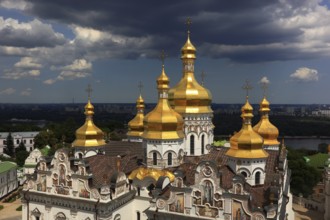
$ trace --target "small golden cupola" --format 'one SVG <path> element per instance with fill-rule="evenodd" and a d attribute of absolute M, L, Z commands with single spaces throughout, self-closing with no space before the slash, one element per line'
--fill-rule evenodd
<path fill-rule="evenodd" d="M 128 123 L 128 131 L 127 136 L 130 137 L 134 137 L 141 138 L 144 130 L 143 119 L 144 121 L 144 107 L 145 109 L 144 101 L 140 91 L 140 94 L 136 102 L 136 106 L 137 112 L 136 116 Z"/>
<path fill-rule="evenodd" d="M 269 120 L 269 111 L 270 113 L 269 103 L 265 96 L 264 97 L 260 103 L 260 110 L 261 118 L 259 122 L 253 128 L 253 130 L 263 137 L 264 141 L 264 145 L 279 145 L 278 137 L 279 133 L 279 131 Z"/>
<path fill-rule="evenodd" d="M 142 136 L 145 139 L 156 139 L 161 140 L 176 139 L 180 139 L 184 137 L 183 130 L 183 120 L 180 114 L 179 114 L 171 108 L 168 101 L 169 79 L 165 73 L 164 64 L 162 66 L 162 71 L 160 75 L 157 80 L 157 87 L 159 96 L 157 105 L 153 110 L 144 117 L 144 132 Z"/>
<path fill-rule="evenodd" d="M 238 158 L 245 158 L 249 159 L 258 158 L 267 158 L 268 154 L 263 148 L 263 138 L 257 133 L 253 129 L 251 125 L 251 120 L 253 117 L 253 109 L 248 100 L 248 96 L 247 95 L 246 103 L 242 108 L 242 112 L 241 116 L 243 120 L 243 124 L 241 130 L 235 134 L 230 138 L 230 149 L 226 153 L 226 155 L 231 157 Z"/>
<path fill-rule="evenodd" d="M 212 96 L 209 90 L 200 85 L 196 80 L 194 74 L 194 64 L 196 57 L 196 49 L 190 40 L 190 32 L 188 29 L 188 35 L 187 40 L 181 50 L 181 57 L 183 64 L 183 75 L 179 83 L 169 90 L 169 100 L 170 104 L 174 110 L 181 114 L 188 113 L 211 113 L 213 112 L 210 106 L 212 100 Z M 192 22 L 188 19 L 187 23 L 189 26 Z"/>
<path fill-rule="evenodd" d="M 76 138 L 72 145 L 74 146 L 72 147 L 97 147 L 105 145 L 104 134 L 101 129 L 100 129 L 94 124 L 93 119 L 94 111 L 94 107 L 91 103 L 90 99 L 90 95 L 89 94 L 88 102 L 85 106 L 85 110 L 84 114 L 86 115 L 86 119 L 84 125 L 77 129 L 76 132 Z M 90 86 L 89 89 L 90 91 Z"/>

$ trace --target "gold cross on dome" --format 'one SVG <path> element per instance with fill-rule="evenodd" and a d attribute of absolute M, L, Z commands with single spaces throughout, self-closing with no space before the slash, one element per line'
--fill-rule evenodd
<path fill-rule="evenodd" d="M 143 88 L 143 84 L 140 80 L 138 85 L 139 91 L 141 95 L 141 93 Z"/>
<path fill-rule="evenodd" d="M 162 65 L 164 65 L 164 62 L 167 56 L 164 51 L 165 50 L 162 50 L 160 56 L 160 60 L 162 61 Z"/>
<path fill-rule="evenodd" d="M 204 86 L 204 82 L 206 75 L 206 74 L 203 70 L 201 74 L 201 78 L 202 82 L 201 80 L 202 86 Z"/>
<path fill-rule="evenodd" d="M 266 96 L 266 95 L 268 88 L 268 83 L 264 82 L 263 83 L 262 81 L 261 86 L 263 90 L 263 94 L 265 98 Z"/>
<path fill-rule="evenodd" d="M 246 89 L 246 96 L 248 99 L 249 95 L 249 90 L 252 90 L 253 88 L 249 83 L 249 82 L 250 81 L 246 80 L 246 84 L 242 87 L 245 91 Z"/>
<path fill-rule="evenodd" d="M 88 98 L 90 101 L 92 91 L 93 91 L 91 86 L 92 85 L 88 84 L 86 91 L 88 94 Z"/>
<path fill-rule="evenodd" d="M 187 26 L 187 31 L 189 35 L 190 32 L 190 27 L 192 23 L 192 21 L 190 17 L 189 16 L 186 20 L 186 23 L 185 23 Z"/>

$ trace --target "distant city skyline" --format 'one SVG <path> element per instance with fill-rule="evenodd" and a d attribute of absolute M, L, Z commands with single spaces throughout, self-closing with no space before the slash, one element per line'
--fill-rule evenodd
<path fill-rule="evenodd" d="M 138 82 L 143 82 L 142 94 L 146 103 L 155 103 L 157 99 L 156 80 L 161 71 L 161 62 L 158 57 L 162 49 L 166 51 L 165 70 L 170 79 L 170 86 L 174 86 L 180 80 L 182 64 L 180 58 L 180 51 L 187 38 L 185 21 L 189 16 L 192 20 L 191 30 L 191 40 L 197 49 L 197 58 L 195 66 L 195 77 L 202 84 L 202 72 L 206 73 L 203 82 L 213 95 L 213 103 L 243 103 L 245 99 L 245 92 L 242 87 L 247 79 L 253 87 L 249 97 L 251 103 L 259 103 L 263 96 L 261 82 L 269 84 L 266 94 L 271 104 L 330 104 L 329 86 L 330 82 L 330 19 L 329 0 L 303 0 L 243 1 L 239 3 L 228 0 L 192 2 L 185 0 L 174 2 L 127 1 L 123 2 L 103 0 L 95 1 L 82 0 L 78 3 L 73 1 L 37 0 L 0 0 L 0 103 L 72 103 L 73 99 L 78 103 L 86 103 L 88 95 L 85 90 L 90 83 L 93 89 L 91 97 L 93 103 L 134 103 L 139 94 Z"/>

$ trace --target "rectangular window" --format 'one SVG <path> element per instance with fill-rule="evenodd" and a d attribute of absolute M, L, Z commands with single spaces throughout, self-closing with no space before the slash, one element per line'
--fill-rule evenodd
<path fill-rule="evenodd" d="M 34 143 L 33 142 L 32 138 L 30 141 L 30 144 Z"/>
<path fill-rule="evenodd" d="M 26 140 L 24 138 L 23 143 L 26 144 Z"/>

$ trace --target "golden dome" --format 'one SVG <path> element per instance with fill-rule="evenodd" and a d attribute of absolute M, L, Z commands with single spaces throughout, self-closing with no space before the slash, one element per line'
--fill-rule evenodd
<path fill-rule="evenodd" d="M 170 107 L 167 96 L 168 96 L 169 82 L 169 78 L 165 75 L 164 65 L 163 65 L 161 74 L 157 80 L 157 86 L 159 94 L 158 102 L 155 108 L 149 113 L 145 116 L 144 121 L 144 132 L 142 137 L 148 139 L 176 139 L 184 137 L 183 130 L 183 120 L 181 116 Z"/>
<path fill-rule="evenodd" d="M 242 112 L 241 116 L 243 119 L 243 124 L 241 130 L 235 134 L 230 138 L 230 149 L 226 153 L 227 156 L 238 158 L 251 158 L 249 159 L 258 158 L 264 158 L 268 157 L 268 153 L 263 149 L 263 138 L 257 133 L 252 129 L 251 122 L 253 109 L 247 99 L 245 104 L 242 108 Z"/>
<path fill-rule="evenodd" d="M 165 176 L 169 178 L 170 182 L 173 182 L 175 178 L 174 174 L 172 172 L 165 170 L 161 170 L 154 168 L 150 168 L 140 167 L 133 171 L 132 172 L 128 177 L 128 179 L 132 180 L 135 179 L 143 180 L 144 178 L 149 177 L 153 178 L 156 182 L 161 176 Z"/>
<path fill-rule="evenodd" d="M 88 102 L 85 106 L 85 110 L 86 120 L 83 126 L 76 130 L 76 138 L 72 145 L 75 147 L 94 147 L 101 146 L 106 144 L 104 140 L 104 134 L 101 129 L 98 128 L 93 122 L 92 118 L 94 114 L 94 107 L 91 103 L 89 99 Z"/>
<path fill-rule="evenodd" d="M 181 59 L 196 59 L 196 49 L 192 43 L 191 44 L 190 37 L 190 31 L 188 31 L 188 35 L 186 43 L 184 45 L 181 50 Z"/>
<path fill-rule="evenodd" d="M 270 112 L 269 103 L 265 97 L 264 97 L 260 104 L 260 108 L 261 118 L 259 122 L 253 128 L 253 130 L 263 137 L 264 141 L 264 145 L 278 145 L 279 143 L 279 141 L 277 140 L 279 133 L 278 129 L 269 121 L 269 118 L 268 113 Z"/>
<path fill-rule="evenodd" d="M 212 96 L 209 90 L 200 85 L 196 80 L 194 74 L 194 61 L 196 58 L 196 49 L 190 40 L 190 35 L 188 30 L 188 37 L 186 42 L 181 50 L 181 58 L 183 62 L 183 76 L 177 85 L 169 90 L 169 101 L 171 105 L 174 110 L 181 114 L 186 113 L 212 113 L 211 104 Z"/>
<path fill-rule="evenodd" d="M 127 135 L 130 136 L 138 137 L 142 137 L 142 136 L 144 129 L 143 123 L 144 115 L 144 101 L 141 95 L 140 95 L 137 100 L 136 103 L 137 113 L 135 117 L 128 123 L 128 131 Z"/>

